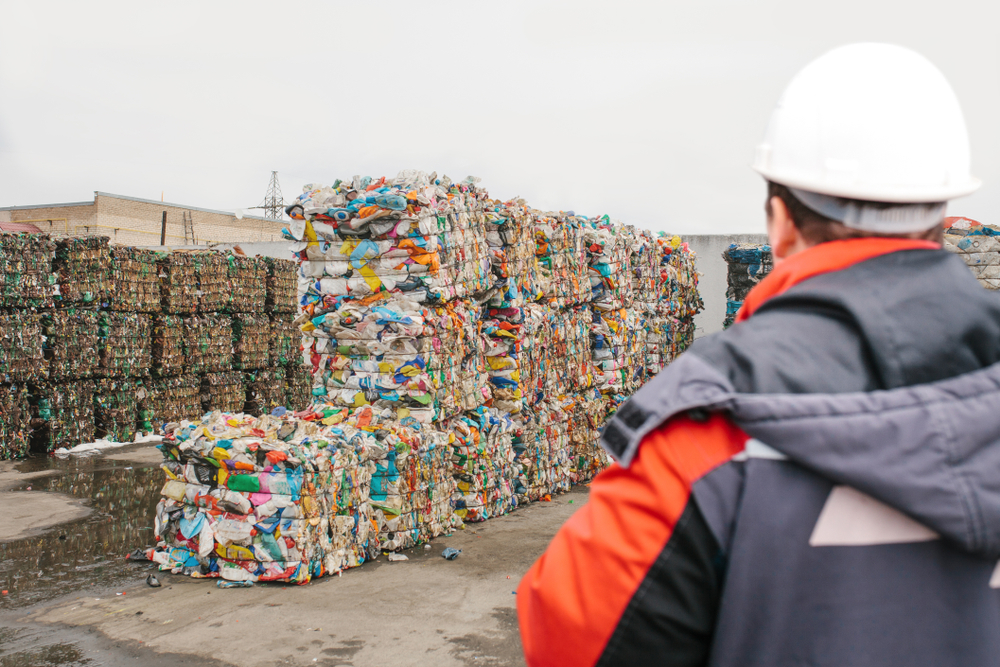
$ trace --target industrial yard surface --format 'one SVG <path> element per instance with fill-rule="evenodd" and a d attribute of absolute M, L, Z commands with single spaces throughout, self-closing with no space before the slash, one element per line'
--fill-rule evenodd
<path fill-rule="evenodd" d="M 282 665 L 522 665 L 513 592 L 521 576 L 541 553 L 561 524 L 587 501 L 584 487 L 487 522 L 476 524 L 406 552 L 408 561 L 388 562 L 385 556 L 336 577 L 320 579 L 304 586 L 274 584 L 242 589 L 217 589 L 215 582 L 155 572 L 163 586 L 150 589 L 144 580 L 154 569 L 150 563 L 127 564 L 123 557 L 133 548 L 144 546 L 141 535 L 151 535 L 152 511 L 119 525 L 113 509 L 124 503 L 155 503 L 162 480 L 157 449 L 145 446 L 82 461 L 43 459 L 4 463 L 0 471 L 0 500 L 5 510 L 0 520 L 0 581 L 6 593 L 0 602 L 0 665 L 239 665 L 243 667 Z M 446 546 L 463 550 L 457 559 L 449 562 L 440 556 Z M 135 490 L 136 479 L 150 488 Z"/>

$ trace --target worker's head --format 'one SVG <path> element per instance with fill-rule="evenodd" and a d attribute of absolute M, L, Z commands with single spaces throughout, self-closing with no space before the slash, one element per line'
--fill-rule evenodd
<path fill-rule="evenodd" d="M 981 183 L 970 174 L 969 143 L 963 116 L 953 91 L 939 70 L 921 55 L 901 47 L 882 44 L 854 44 L 834 49 L 806 66 L 789 84 L 771 117 L 763 142 L 758 146 L 754 167 L 768 181 L 768 231 L 776 263 L 812 245 L 834 240 L 866 236 L 939 239 L 947 201 L 973 192 Z"/>

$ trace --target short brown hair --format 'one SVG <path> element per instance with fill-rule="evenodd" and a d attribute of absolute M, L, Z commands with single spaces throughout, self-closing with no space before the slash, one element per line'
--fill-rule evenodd
<path fill-rule="evenodd" d="M 940 224 L 926 231 L 898 234 L 878 233 L 855 229 L 827 217 L 811 209 L 796 198 L 786 186 L 769 181 L 766 208 L 768 216 L 772 215 L 770 200 L 775 196 L 781 199 L 788 210 L 794 224 L 807 242 L 814 245 L 826 242 L 854 238 L 873 237 L 896 238 L 907 238 L 933 241 L 943 243 L 943 225 Z M 899 205 L 890 203 L 859 202 L 867 206 L 882 207 L 887 208 Z M 856 200 L 844 199 L 845 204 Z"/>

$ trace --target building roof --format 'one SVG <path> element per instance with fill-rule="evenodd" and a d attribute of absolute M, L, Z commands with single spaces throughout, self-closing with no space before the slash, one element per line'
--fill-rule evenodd
<path fill-rule="evenodd" d="M 0 211 L 13 211 L 33 209 L 90 206 L 94 205 L 97 196 L 113 198 L 189 210 L 230 216 L 235 217 L 234 212 L 159 201 L 95 191 L 95 201 L 28 205 L 0 207 Z M 266 221 L 263 217 L 243 214 L 243 219 Z"/>
<path fill-rule="evenodd" d="M 39 233 L 43 231 L 31 223 L 6 222 L 0 222 L 0 232 L 18 232 Z"/>

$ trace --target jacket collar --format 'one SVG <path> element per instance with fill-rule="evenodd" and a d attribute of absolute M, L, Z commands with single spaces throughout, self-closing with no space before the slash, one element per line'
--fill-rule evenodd
<path fill-rule="evenodd" d="M 860 262 L 897 251 L 921 249 L 940 250 L 940 244 L 925 240 L 866 237 L 828 242 L 811 247 L 786 259 L 749 292 L 736 317 L 735 322 L 747 320 L 768 300 L 781 294 L 797 284 L 817 275 L 842 270 Z"/>

